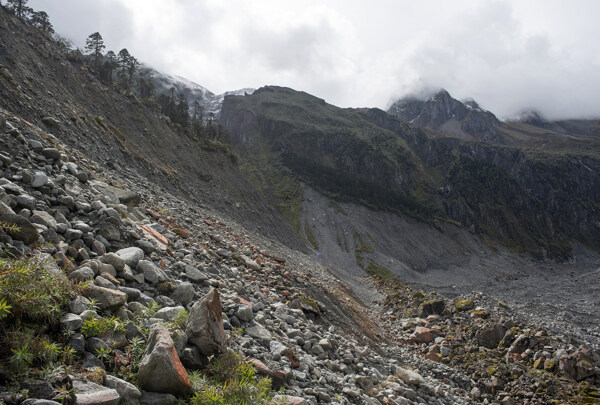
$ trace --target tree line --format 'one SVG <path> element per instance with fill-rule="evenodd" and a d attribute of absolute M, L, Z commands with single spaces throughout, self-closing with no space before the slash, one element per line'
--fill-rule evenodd
<path fill-rule="evenodd" d="M 108 85 L 115 85 L 124 91 L 136 94 L 144 100 L 148 100 L 157 104 L 162 114 L 169 118 L 179 131 L 200 139 L 227 142 L 228 138 L 223 127 L 216 122 L 212 113 L 205 115 L 202 105 L 196 99 L 190 109 L 188 99 L 182 91 L 178 93 L 174 86 L 167 91 L 156 94 L 156 86 L 149 69 L 142 69 L 140 63 L 126 48 L 122 49 L 116 54 L 110 50 L 104 54 L 106 47 L 100 32 L 94 32 L 86 38 L 85 53 L 84 58 L 100 81 Z"/>
<path fill-rule="evenodd" d="M 49 34 L 53 34 L 54 30 L 48 15 L 45 11 L 35 11 L 30 7 L 27 6 L 28 0 L 7 0 L 6 7 L 9 11 L 11 11 L 22 21 L 28 24 L 30 24 Z"/>
<path fill-rule="evenodd" d="M 173 87 L 166 91 L 157 94 L 157 87 L 149 69 L 143 69 L 139 61 L 125 47 L 117 53 L 111 50 L 105 52 L 106 48 L 102 35 L 98 32 L 91 33 L 86 40 L 84 49 L 79 49 L 69 40 L 55 32 L 48 15 L 45 11 L 35 11 L 27 6 L 28 0 L 7 0 L 6 5 L 0 0 L 0 5 L 14 13 L 16 17 L 50 35 L 72 63 L 85 64 L 98 79 L 106 85 L 114 87 L 125 94 L 133 94 L 159 109 L 169 120 L 179 132 L 196 138 L 204 142 L 209 141 L 213 144 L 229 144 L 229 138 L 224 129 L 215 119 L 214 114 L 206 114 L 201 104 L 195 100 L 190 108 L 187 98 L 183 92 L 179 92 Z"/>

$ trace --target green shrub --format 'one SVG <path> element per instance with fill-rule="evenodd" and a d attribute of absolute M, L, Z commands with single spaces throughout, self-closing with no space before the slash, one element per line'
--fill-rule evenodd
<path fill-rule="evenodd" d="M 190 381 L 196 393 L 190 402 L 194 405 L 206 404 L 215 405 L 238 404 L 242 405 L 261 404 L 268 404 L 271 397 L 271 380 L 268 378 L 256 377 L 256 371 L 251 363 L 243 359 L 240 354 L 231 351 L 227 351 L 212 361 L 207 368 L 205 376 L 199 373 L 190 373 Z"/>
<path fill-rule="evenodd" d="M 95 318 L 93 315 L 90 319 L 84 320 L 82 325 L 81 332 L 86 338 L 100 336 L 106 333 L 111 332 L 118 332 L 125 333 L 125 328 L 124 323 L 118 318 L 114 316 L 107 318 L 103 317 Z"/>
<path fill-rule="evenodd" d="M 51 322 L 56 320 L 61 313 L 63 307 L 71 297 L 82 290 L 84 285 L 71 283 L 57 267 L 53 267 L 52 262 L 35 257 L 22 259 L 0 258 L 0 321 L 4 318 L 8 322 L 10 317 L 17 326 L 24 320 Z"/>

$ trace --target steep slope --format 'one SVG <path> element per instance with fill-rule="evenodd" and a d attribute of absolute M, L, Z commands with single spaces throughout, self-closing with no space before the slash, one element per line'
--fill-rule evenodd
<path fill-rule="evenodd" d="M 303 246 L 291 228 L 239 174 L 237 167 L 225 153 L 203 149 L 196 140 L 177 134 L 157 111 L 155 106 L 132 95 L 124 95 L 114 88 L 103 85 L 82 65 L 76 61 L 69 61 L 52 40 L 37 30 L 22 24 L 4 10 L 0 8 L 0 107 L 25 119 L 35 125 L 47 128 L 57 137 L 86 151 L 104 166 L 118 167 L 122 173 L 137 172 L 151 179 L 157 186 L 186 199 L 216 210 L 238 222 L 267 235 L 276 236 L 282 241 L 298 248 Z"/>
<path fill-rule="evenodd" d="M 438 221 L 454 221 L 458 225 L 485 238 L 492 246 L 499 243 L 519 252 L 527 252 L 539 258 L 548 256 L 559 259 L 569 258 L 572 253 L 570 242 L 576 242 L 599 250 L 600 224 L 599 220 L 600 162 L 593 144 L 586 140 L 571 142 L 563 136 L 558 148 L 552 142 L 539 149 L 500 145 L 496 142 L 461 140 L 414 126 L 376 109 L 366 110 L 340 109 L 307 94 L 284 88 L 265 87 L 246 97 L 226 97 L 220 120 L 230 131 L 242 155 L 249 154 L 253 163 L 251 170 L 246 172 L 256 184 L 285 184 L 298 190 L 300 180 L 336 200 L 357 202 L 369 207 L 404 213 L 434 225 Z M 286 205 L 285 193 L 279 202 L 287 211 L 286 216 L 310 242 L 311 236 L 299 219 L 301 192 L 294 192 L 294 209 Z M 275 166 L 285 170 L 284 178 L 265 175 Z M 585 144 L 593 149 L 585 152 Z"/>
<path fill-rule="evenodd" d="M 438 130 L 449 135 L 464 139 L 474 139 L 504 143 L 503 135 L 498 129 L 501 123 L 492 112 L 481 109 L 474 100 L 466 100 L 462 102 L 452 98 L 446 90 L 442 89 L 425 100 L 413 97 L 408 97 L 398 100 L 388 109 L 388 113 L 400 119 L 422 127 Z"/>

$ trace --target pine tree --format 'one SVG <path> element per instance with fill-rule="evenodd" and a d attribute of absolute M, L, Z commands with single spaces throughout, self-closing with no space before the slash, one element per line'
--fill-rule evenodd
<path fill-rule="evenodd" d="M 105 46 L 101 35 L 97 31 L 88 37 L 86 41 L 86 45 L 85 50 L 90 52 L 90 54 L 94 56 L 94 70 L 98 72 L 98 66 L 100 59 L 102 56 L 102 52 L 105 48 Z"/>
<path fill-rule="evenodd" d="M 130 55 L 129 60 L 127 66 L 128 77 L 127 86 L 128 91 L 131 87 L 132 80 L 134 76 L 135 72 L 139 70 L 140 64 L 135 57 L 134 57 Z"/>
<path fill-rule="evenodd" d="M 31 19 L 31 23 L 38 28 L 43 31 L 51 34 L 55 32 L 52 25 L 50 22 L 48 14 L 44 11 L 37 12 L 33 12 Z"/>
<path fill-rule="evenodd" d="M 117 62 L 120 69 L 118 76 L 123 87 L 126 88 L 128 81 L 127 76 L 127 72 L 131 56 L 129 52 L 125 47 L 119 51 L 117 58 Z"/>
<path fill-rule="evenodd" d="M 26 7 L 28 0 L 7 0 L 7 4 L 15 13 L 15 14 L 19 19 L 24 20 L 27 15 L 27 12 L 32 10 L 30 8 Z"/>

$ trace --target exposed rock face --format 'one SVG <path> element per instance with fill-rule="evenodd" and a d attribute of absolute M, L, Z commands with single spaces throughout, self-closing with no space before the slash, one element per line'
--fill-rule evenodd
<path fill-rule="evenodd" d="M 147 391 L 163 393 L 168 393 L 179 396 L 192 394 L 191 385 L 188 379 L 188 375 L 177 354 L 168 330 L 160 324 L 152 325 L 145 353 L 140 364 L 138 378 L 141 388 Z"/>
<path fill-rule="evenodd" d="M 213 288 L 193 306 L 189 312 L 189 318 L 185 332 L 188 337 L 190 342 L 197 346 L 203 355 L 208 356 L 223 350 L 227 340 L 227 336 L 223 328 L 222 315 L 222 310 L 218 292 L 217 290 Z"/>
<path fill-rule="evenodd" d="M 397 101 L 388 109 L 388 113 L 402 120 L 424 127 L 439 130 L 453 136 L 498 142 L 503 142 L 502 134 L 495 128 L 500 125 L 500 121 L 491 112 L 481 109 L 474 100 L 467 100 L 463 103 L 451 97 L 447 91 L 443 89 L 425 100 L 408 97 Z"/>

